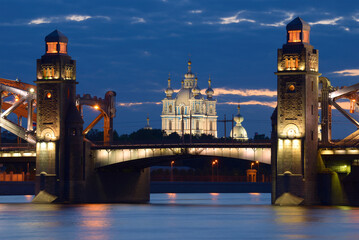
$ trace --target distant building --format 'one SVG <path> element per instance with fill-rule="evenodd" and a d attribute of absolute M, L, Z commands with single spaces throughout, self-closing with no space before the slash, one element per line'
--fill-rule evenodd
<path fill-rule="evenodd" d="M 161 117 L 162 119 L 162 128 L 166 133 L 167 135 L 176 132 L 180 135 L 187 134 L 199 135 L 204 134 L 212 135 L 217 138 L 217 117 L 216 106 L 217 100 L 213 98 L 214 91 L 211 87 L 211 79 L 208 80 L 209 85 L 206 91 L 206 97 L 202 95 L 198 86 L 198 79 L 191 71 L 191 61 L 188 61 L 188 71 L 184 76 L 184 80 L 181 81 L 182 85 L 180 90 L 176 95 L 176 97 L 173 96 L 174 92 L 170 85 L 171 79 L 168 79 L 168 88 L 165 90 L 166 98 L 162 100 L 163 108 Z"/>
<path fill-rule="evenodd" d="M 149 117 L 147 117 L 147 123 L 144 128 L 144 129 L 148 130 L 152 130 L 152 128 L 149 123 Z"/>
<path fill-rule="evenodd" d="M 240 115 L 240 105 L 238 104 L 237 110 L 238 108 L 238 113 L 234 118 L 234 122 L 235 120 L 236 124 L 233 128 L 230 134 L 230 136 L 233 136 L 233 138 L 239 140 L 243 141 L 247 141 L 248 139 L 247 133 L 245 129 L 241 124 L 242 123 L 244 119 L 243 116 Z"/>

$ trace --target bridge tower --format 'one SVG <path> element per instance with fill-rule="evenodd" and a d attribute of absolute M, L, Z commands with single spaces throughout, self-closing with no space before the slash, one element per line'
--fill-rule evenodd
<path fill-rule="evenodd" d="M 81 201 L 82 193 L 84 189 L 83 146 L 83 137 L 82 133 L 83 121 L 79 112 L 76 107 L 76 61 L 71 58 L 67 53 L 68 38 L 56 29 L 45 38 L 46 48 L 45 54 L 41 58 L 37 60 L 37 90 L 37 125 L 36 136 L 37 140 L 36 151 L 37 156 L 36 163 L 36 194 L 42 190 L 58 197 L 59 201 L 68 201 L 72 202 Z"/>
<path fill-rule="evenodd" d="M 277 116 L 275 132 L 275 140 L 272 156 L 273 180 L 272 203 L 276 203 L 279 199 L 297 204 L 301 203 L 306 204 L 313 204 L 317 202 L 316 189 L 318 139 L 318 79 L 320 75 L 318 72 L 318 51 L 311 46 L 309 41 L 310 31 L 310 25 L 298 17 L 287 25 L 287 42 L 283 45 L 282 49 L 278 49 L 278 68 L 276 73 L 277 77 L 278 104 L 277 109 Z"/>

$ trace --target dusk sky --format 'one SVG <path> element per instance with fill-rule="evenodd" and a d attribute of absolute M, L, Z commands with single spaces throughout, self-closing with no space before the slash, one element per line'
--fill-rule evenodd
<path fill-rule="evenodd" d="M 19 78 L 22 82 L 33 83 L 36 77 L 36 60 L 45 53 L 44 37 L 57 28 L 69 38 L 68 52 L 77 62 L 77 93 L 82 94 L 87 93 L 101 97 L 111 89 L 117 93 L 117 115 L 114 121 L 114 127 L 120 134 L 129 133 L 145 126 L 148 113 L 152 128 L 161 128 L 160 116 L 162 109 L 160 102 L 165 96 L 164 92 L 169 72 L 172 79 L 172 88 L 179 89 L 184 75 L 187 70 L 187 62 L 190 56 L 192 63 L 192 71 L 198 75 L 199 87 L 205 90 L 208 85 L 207 81 L 210 74 L 218 105 L 217 109 L 220 120 L 225 113 L 229 119 L 236 111 L 236 102 L 241 101 L 241 113 L 245 119 L 243 123 L 251 139 L 256 131 L 269 136 L 271 128 L 270 117 L 276 105 L 276 67 L 277 49 L 282 47 L 286 40 L 285 25 L 298 15 L 311 25 L 310 43 L 319 51 L 319 72 L 331 80 L 333 86 L 348 86 L 359 82 L 358 44 L 359 40 L 359 3 L 355 1 L 273 1 L 263 0 L 249 1 L 205 0 L 200 1 L 188 0 L 120 0 L 87 1 L 1 0 L 0 15 L 0 78 L 13 79 Z M 339 112 L 334 109 L 334 138 L 343 136 L 346 131 L 353 128 L 347 120 L 339 116 Z M 87 121 L 95 116 L 95 110 L 89 109 L 85 112 L 88 116 Z M 223 124 L 218 123 L 219 136 L 223 136 Z"/>

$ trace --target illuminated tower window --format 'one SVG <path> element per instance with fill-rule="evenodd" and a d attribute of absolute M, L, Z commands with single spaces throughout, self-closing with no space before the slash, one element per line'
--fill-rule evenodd
<path fill-rule="evenodd" d="M 309 43 L 309 31 L 304 31 L 302 32 L 303 36 L 303 42 Z"/>
<path fill-rule="evenodd" d="M 67 54 L 67 43 L 60 42 L 59 45 L 60 43 L 60 53 L 65 54 Z"/>
<path fill-rule="evenodd" d="M 57 50 L 57 42 L 47 42 L 47 53 L 55 53 L 59 52 Z"/>
<path fill-rule="evenodd" d="M 288 42 L 301 42 L 300 35 L 301 31 L 300 30 L 297 30 L 293 31 L 288 31 L 289 37 Z"/>
<path fill-rule="evenodd" d="M 72 73 L 72 68 L 68 66 L 66 67 L 65 68 L 65 78 L 67 79 L 71 79 Z"/>
<path fill-rule="evenodd" d="M 44 79 L 50 79 L 54 78 L 55 72 L 54 67 L 44 67 L 43 70 L 43 75 Z"/>

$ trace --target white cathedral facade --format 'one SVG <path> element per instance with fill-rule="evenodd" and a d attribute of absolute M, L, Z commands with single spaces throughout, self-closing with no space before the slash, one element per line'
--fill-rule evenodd
<path fill-rule="evenodd" d="M 198 85 L 197 79 L 191 70 L 191 61 L 188 61 L 188 72 L 184 75 L 184 79 L 181 83 L 181 88 L 174 98 L 174 92 L 171 87 L 170 78 L 168 80 L 168 88 L 165 90 L 166 98 L 162 100 L 163 108 L 161 117 L 162 121 L 162 128 L 166 133 L 168 135 L 176 131 L 179 135 L 186 134 L 198 135 L 205 134 L 212 135 L 217 138 L 217 117 L 216 106 L 217 100 L 213 98 L 214 91 L 211 87 L 211 79 L 208 80 L 209 85 L 206 91 L 206 96 L 202 95 Z"/>

